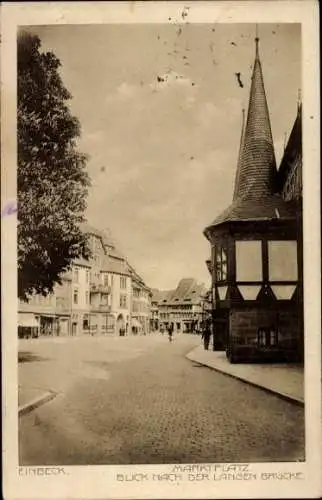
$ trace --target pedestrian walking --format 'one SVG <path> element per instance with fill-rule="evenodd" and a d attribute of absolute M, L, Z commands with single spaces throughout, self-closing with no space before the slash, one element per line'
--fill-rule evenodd
<path fill-rule="evenodd" d="M 170 322 L 167 328 L 168 334 L 168 338 L 170 343 L 172 342 L 173 330 L 173 326 Z"/>

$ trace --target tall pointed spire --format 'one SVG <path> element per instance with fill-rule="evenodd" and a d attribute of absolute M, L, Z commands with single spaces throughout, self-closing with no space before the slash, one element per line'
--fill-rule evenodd
<path fill-rule="evenodd" d="M 300 112 L 301 108 L 302 101 L 301 96 L 301 90 L 299 87 L 298 92 L 298 99 L 297 103 L 298 107 L 298 113 Z"/>
<path fill-rule="evenodd" d="M 238 171 L 235 182 L 234 199 L 262 198 L 273 194 L 276 190 L 275 182 L 276 180 L 276 163 L 268 109 L 259 54 L 259 39 L 256 32 L 255 45 L 255 59 L 252 78 L 247 119 L 244 135 L 244 139 L 238 166 Z"/>
<path fill-rule="evenodd" d="M 246 125 L 243 123 L 232 204 L 220 214 L 214 220 L 204 231 L 205 236 L 209 239 L 214 228 L 219 225 L 228 222 L 241 222 L 277 219 L 292 220 L 296 219 L 293 206 L 285 202 L 280 193 L 279 177 L 278 177 L 270 122 L 259 53 L 259 38 L 256 28 L 255 49 L 255 59 L 252 77 Z M 299 106 L 299 115 L 301 111 L 301 106 Z"/>
<path fill-rule="evenodd" d="M 237 196 L 237 188 L 239 184 L 240 166 L 241 164 L 242 152 L 244 141 L 245 121 L 245 110 L 243 107 L 242 112 L 242 127 L 239 150 L 237 167 L 235 181 L 235 186 L 234 191 L 233 200 L 235 200 Z"/>

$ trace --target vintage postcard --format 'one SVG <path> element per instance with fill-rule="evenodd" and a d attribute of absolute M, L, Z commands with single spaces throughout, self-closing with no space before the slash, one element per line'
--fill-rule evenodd
<path fill-rule="evenodd" d="M 321 304 L 318 3 L 313 1 L 201 2 L 3 2 L 1 9 L 1 196 L 2 245 L 3 459 L 4 494 L 6 499 L 281 498 L 316 498 L 321 496 Z"/>

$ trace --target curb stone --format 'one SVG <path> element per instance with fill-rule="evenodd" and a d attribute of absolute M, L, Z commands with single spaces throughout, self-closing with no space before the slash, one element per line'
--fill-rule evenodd
<path fill-rule="evenodd" d="M 30 412 L 40 406 L 48 402 L 53 399 L 57 396 L 57 393 L 53 391 L 47 391 L 40 396 L 25 404 L 18 407 L 18 416 L 20 417 Z"/>
<path fill-rule="evenodd" d="M 304 401 L 297 398 L 284 393 L 278 391 L 274 389 L 249 380 L 232 373 L 225 371 L 220 368 L 212 366 L 204 362 L 198 360 L 193 357 L 192 350 L 186 356 L 186 358 L 200 365 L 208 368 L 218 372 L 222 374 L 238 380 L 244 383 L 260 389 L 264 391 L 275 395 L 287 401 L 302 407 L 306 406 L 305 405 Z"/>

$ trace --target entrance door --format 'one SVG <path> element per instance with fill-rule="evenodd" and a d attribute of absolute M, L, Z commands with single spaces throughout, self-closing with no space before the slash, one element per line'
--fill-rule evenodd
<path fill-rule="evenodd" d="M 218 351 L 226 351 L 228 341 L 229 323 L 228 311 L 222 310 L 215 310 L 214 313 L 213 323 L 214 327 L 214 333 L 213 350 Z"/>

